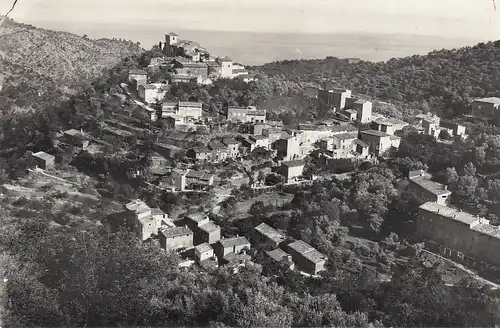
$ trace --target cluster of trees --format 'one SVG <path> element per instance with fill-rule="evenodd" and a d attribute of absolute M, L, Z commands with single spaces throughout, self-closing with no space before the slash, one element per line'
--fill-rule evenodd
<path fill-rule="evenodd" d="M 356 92 L 394 103 L 401 107 L 418 109 L 424 111 L 432 110 L 443 116 L 453 116 L 466 112 L 470 101 L 473 97 L 496 96 L 500 93 L 498 74 L 500 58 L 498 52 L 500 41 L 480 43 L 475 46 L 451 50 L 436 50 L 424 56 L 418 55 L 376 63 L 364 61 L 355 64 L 351 64 L 346 60 L 330 57 L 320 60 L 292 60 L 282 61 L 266 64 L 256 69 L 272 76 L 285 76 L 288 80 L 303 85 L 312 83 L 321 86 L 324 78 L 330 80 L 334 79 L 338 84 L 350 88 Z"/>
<path fill-rule="evenodd" d="M 399 149 L 394 155 L 392 163 L 401 169 L 396 171 L 402 175 L 402 171 L 406 172 L 416 169 L 427 169 L 437 181 L 448 185 L 452 192 L 452 202 L 457 206 L 475 214 L 487 217 L 495 224 L 499 224 L 500 210 L 498 203 L 498 192 L 500 164 L 500 136 L 486 133 L 479 129 L 475 129 L 467 141 L 457 141 L 451 144 L 436 142 L 432 137 L 416 134 L 411 134 L 404 138 Z"/>
<path fill-rule="evenodd" d="M 196 326 L 200 325 L 257 327 L 264 326 L 354 326 L 358 327 L 405 326 L 472 326 L 491 325 L 493 319 L 487 312 L 487 300 L 480 290 L 447 287 L 442 280 L 439 266 L 423 267 L 418 258 L 414 258 L 389 282 L 383 282 L 375 272 L 361 262 L 360 254 L 337 247 L 345 231 L 340 228 L 324 228 L 331 222 L 338 222 L 339 202 L 335 198 L 325 210 L 298 200 L 293 202 L 297 208 L 303 206 L 308 218 L 294 217 L 298 224 L 311 226 L 306 222 L 313 219 L 314 231 L 309 238 L 293 224 L 289 225 L 306 240 L 327 253 L 330 259 L 327 270 L 319 280 L 309 279 L 271 263 L 263 267 L 257 264 L 240 269 L 238 274 L 227 268 L 204 270 L 194 267 L 187 270 L 178 268 L 180 258 L 174 253 L 164 253 L 153 243 L 142 244 L 135 235 L 123 231 L 113 235 L 106 234 L 101 227 L 90 224 L 74 227 L 54 225 L 52 221 L 56 215 L 50 206 L 41 201 L 25 201 L 22 205 L 30 211 L 4 212 L 1 218 L 0 250 L 12 259 L 5 273 L 9 279 L 7 286 L 10 302 L 4 321 L 7 326 L 76 326 L 139 325 L 144 326 L 167 325 Z M 382 258 L 387 251 L 380 248 L 361 250 L 365 257 Z M 326 200 L 327 196 L 311 190 L 309 195 Z M 339 191 L 329 185 L 326 189 L 337 195 Z M 265 213 L 264 207 L 259 212 L 255 207 L 255 215 Z"/>

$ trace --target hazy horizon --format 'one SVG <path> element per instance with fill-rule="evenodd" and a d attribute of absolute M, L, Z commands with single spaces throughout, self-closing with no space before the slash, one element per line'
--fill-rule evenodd
<path fill-rule="evenodd" d="M 94 38 L 119 38 L 139 42 L 147 49 L 161 41 L 166 32 L 176 32 L 183 38 L 190 39 L 198 42 L 217 55 L 227 55 L 247 65 L 255 65 L 278 60 L 307 58 L 342 57 L 358 57 L 365 60 L 384 61 L 394 57 L 402 57 L 426 53 L 437 49 L 462 47 L 490 40 L 500 39 L 500 21 L 493 2 L 472 0 L 404 0 L 337 0 L 333 1 L 315 0 L 234 0 L 149 0 L 143 3 L 126 0 L 70 0 L 32 0 L 19 2 L 10 16 L 17 21 L 43 28 L 65 31 Z M 7 12 L 14 0 L 0 0 L 0 12 Z"/>
<path fill-rule="evenodd" d="M 337 0 L 333 1 L 317 0 L 184 0 L 148 0 L 144 2 L 125 0 L 32 0 L 18 2 L 10 17 L 20 21 L 47 21 L 64 24 L 135 24 L 140 25 L 145 23 L 161 25 L 166 29 L 246 32 L 333 33 L 363 32 L 374 33 L 397 33 L 439 36 L 450 38 L 460 38 L 490 40 L 500 39 L 500 21 L 494 0 L 438 0 Z M 6 13 L 12 5 L 13 0 L 0 0 L 0 12 Z"/>
<path fill-rule="evenodd" d="M 23 22 L 42 28 L 65 31 L 81 35 L 85 34 L 92 38 L 119 38 L 141 43 L 144 48 L 148 49 L 164 39 L 164 33 L 172 31 L 178 33 L 180 37 L 196 41 L 216 55 L 226 55 L 245 65 L 259 65 L 273 61 L 299 59 L 320 59 L 330 56 L 342 58 L 355 57 L 372 61 L 381 61 L 418 54 L 422 55 L 434 50 L 454 48 L 473 45 L 486 40 L 478 40 L 463 38 L 448 38 L 440 36 L 429 36 L 399 33 L 350 32 L 322 33 L 303 32 L 299 33 L 288 32 L 228 31 L 217 31 L 178 29 L 168 30 L 161 25 L 149 23 L 135 24 L 95 24 L 79 23 L 65 24 L 58 22 L 40 20 Z"/>

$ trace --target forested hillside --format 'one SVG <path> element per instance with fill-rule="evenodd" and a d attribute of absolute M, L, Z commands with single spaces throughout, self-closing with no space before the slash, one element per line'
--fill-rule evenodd
<path fill-rule="evenodd" d="M 347 60 L 331 57 L 315 60 L 297 60 L 277 62 L 266 64 L 256 69 L 272 76 L 282 76 L 294 82 L 303 83 L 314 83 L 321 85 L 324 78 L 334 80 L 341 86 L 347 87 L 358 93 L 365 94 L 386 101 L 392 102 L 402 107 L 434 111 L 444 116 L 451 116 L 462 113 L 467 110 L 471 97 L 500 96 L 500 41 L 496 41 L 458 49 L 434 51 L 424 56 L 419 55 L 377 63 L 362 61 L 356 64 L 349 64 Z"/>
<path fill-rule="evenodd" d="M 0 94 L 0 108 L 4 111 L 8 108 L 20 110 L 40 107 L 46 104 L 45 98 L 54 100 L 69 93 L 73 93 L 75 88 L 92 79 L 104 69 L 116 65 L 122 58 L 143 52 L 139 44 L 128 41 L 105 39 L 95 40 L 65 32 L 41 29 L 28 25 L 6 20 L 0 32 L 0 83 L 3 79 L 3 88 Z"/>

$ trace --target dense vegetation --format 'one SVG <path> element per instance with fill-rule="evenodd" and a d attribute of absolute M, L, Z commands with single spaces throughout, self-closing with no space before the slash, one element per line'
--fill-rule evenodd
<path fill-rule="evenodd" d="M 357 93 L 364 94 L 385 101 L 390 101 L 399 106 L 401 110 L 412 111 L 413 109 L 430 110 L 444 116 L 453 116 L 467 112 L 471 98 L 475 97 L 496 96 L 500 95 L 499 71 L 500 67 L 500 41 L 481 43 L 476 46 L 450 50 L 436 50 L 424 56 L 418 55 L 376 63 L 364 61 L 355 64 L 351 64 L 346 60 L 330 57 L 319 60 L 289 60 L 267 64 L 255 68 L 271 76 L 279 76 L 303 85 L 311 83 L 322 86 L 323 79 L 334 80 L 338 86 L 347 87 Z"/>
<path fill-rule="evenodd" d="M 274 191 L 293 195 L 293 200 L 279 206 L 254 202 L 244 220 L 235 219 L 238 205 L 257 196 L 247 186 L 233 191 L 216 220 L 226 235 L 242 234 L 249 236 L 254 226 L 263 221 L 285 231 L 292 237 L 306 241 L 328 256 L 328 267 L 320 279 L 310 279 L 268 262 L 261 252 L 266 248 L 257 245 L 251 255 L 257 265 L 244 268 L 236 275 L 230 269 L 203 270 L 178 268 L 179 255 L 160 252 L 154 243 L 142 244 L 133 236 L 123 231 L 110 237 L 97 222 L 71 220 L 68 213 L 88 213 L 87 207 L 58 208 L 55 196 L 34 200 L 2 200 L 0 222 L 0 273 L 10 278 L 7 288 L 11 301 L 6 324 L 13 327 L 142 325 L 175 326 L 352 326 L 488 326 L 499 322 L 497 304 L 467 280 L 456 282 L 454 287 L 446 286 L 444 266 L 423 257 L 413 239 L 416 204 L 408 195 L 398 193 L 400 178 L 410 169 L 428 169 L 437 179 L 450 185 L 456 205 L 498 221 L 500 146 L 497 128 L 476 125 L 470 127 L 471 138 L 467 142 L 439 143 L 429 137 L 411 134 L 404 138 L 400 149 L 381 165 L 361 171 L 349 180 L 329 179 L 305 186 Z M 271 76 L 262 75 L 260 82 L 247 84 L 234 81 L 218 81 L 212 86 L 185 85 L 172 87 L 166 99 L 199 100 L 205 102 L 205 111 L 214 117 L 226 105 L 257 105 L 275 109 L 270 116 L 290 122 L 316 118 L 320 115 L 301 93 L 305 82 L 320 83 L 319 78 L 336 76 L 339 82 L 361 92 L 427 110 L 426 106 L 458 112 L 465 100 L 450 98 L 448 91 L 462 93 L 461 83 L 472 83 L 474 69 L 464 74 L 465 67 L 456 67 L 464 75 L 447 89 L 426 87 L 425 81 L 436 83 L 451 76 L 456 63 L 452 54 L 473 53 L 472 65 L 482 72 L 484 81 L 492 81 L 485 59 L 494 53 L 495 43 L 454 51 L 440 51 L 443 61 L 432 55 L 374 64 L 364 62 L 353 65 L 331 58 L 321 61 L 297 61 L 268 64 L 261 68 Z M 115 96 L 121 93 L 119 83 L 126 80 L 128 70 L 145 66 L 159 52 L 154 49 L 139 55 L 127 57 L 66 100 L 48 92 L 39 97 L 37 92 L 16 94 L 18 86 L 8 86 L 0 95 L 0 109 L 37 107 L 37 113 L 6 113 L 0 120 L 2 134 L 0 140 L 0 177 L 3 181 L 22 176 L 28 164 L 27 151 L 46 150 L 66 160 L 73 154 L 65 154 L 55 146 L 54 137 L 57 131 L 72 127 L 99 134 L 99 122 L 111 112 L 134 110 L 134 104 L 120 102 Z M 71 164 L 98 180 L 96 187 L 101 195 L 120 202 L 139 196 L 169 212 L 180 205 L 206 206 L 207 199 L 214 195 L 182 197 L 167 193 L 150 192 L 131 174 L 144 159 L 152 138 L 147 133 L 128 142 L 112 142 L 107 155 L 77 156 Z M 52 80 L 46 67 L 29 71 L 31 76 Z M 419 59 L 426 74 L 412 76 Z M 367 237 L 354 240 L 365 242 L 347 247 L 353 235 Z M 496 87 L 480 84 L 485 95 Z M 83 63 L 91 63 L 96 57 L 89 56 Z M 135 143 L 139 138 L 145 143 L 141 147 Z M 404 83 L 408 73 L 410 83 Z"/>
<path fill-rule="evenodd" d="M 40 109 L 46 106 L 53 106 L 56 101 L 73 93 L 84 83 L 92 80 L 106 68 L 110 68 L 117 64 L 122 58 L 138 54 L 143 51 L 138 44 L 129 41 L 113 39 L 103 39 L 95 40 L 65 32 L 36 28 L 30 25 L 18 23 L 7 19 L 0 30 L 0 84 L 3 80 L 3 89 L 0 95 L 0 105 L 3 113 L 9 110 L 19 110 Z"/>

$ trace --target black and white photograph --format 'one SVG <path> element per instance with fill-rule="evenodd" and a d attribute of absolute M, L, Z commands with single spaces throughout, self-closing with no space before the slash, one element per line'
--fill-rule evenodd
<path fill-rule="evenodd" d="M 0 0 L 0 328 L 49 327 L 366 327 L 500 327 L 500 6 L 493 0 Z"/>

